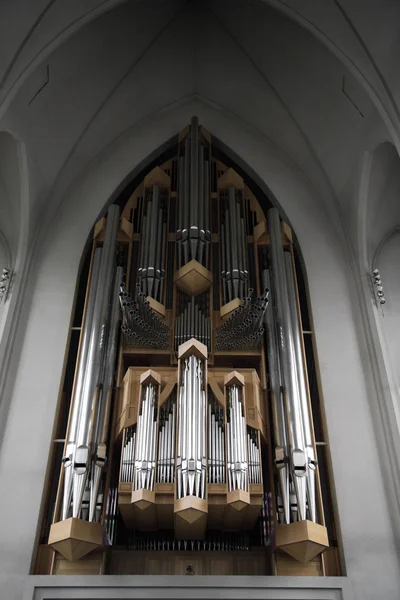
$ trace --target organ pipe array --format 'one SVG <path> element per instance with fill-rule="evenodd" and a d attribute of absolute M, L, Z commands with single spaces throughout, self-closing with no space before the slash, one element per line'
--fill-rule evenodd
<path fill-rule="evenodd" d="M 132 548 L 128 539 L 145 540 L 132 546 L 173 551 L 186 546 L 194 551 L 214 535 L 221 550 L 234 549 L 229 537 L 236 532 L 273 551 L 275 545 L 304 563 L 328 546 L 322 504 L 291 231 L 272 207 L 266 218 L 256 198 L 239 174 L 213 157 L 211 138 L 194 117 L 177 142 L 177 154 L 147 173 L 122 210 L 114 204 L 96 225 L 81 327 L 77 327 L 79 342 L 62 466 L 49 544 L 71 562 L 106 543 Z"/>
<path fill-rule="evenodd" d="M 249 484 L 261 484 L 261 462 L 260 447 L 258 437 L 258 432 L 254 428 L 248 427 L 247 430 L 247 443 L 249 470 Z"/>
<path fill-rule="evenodd" d="M 191 260 L 196 260 L 207 268 L 209 261 L 209 253 L 211 237 L 209 221 L 210 207 L 210 176 L 209 172 L 210 166 L 209 159 L 206 158 L 207 149 L 200 139 L 198 121 L 197 117 L 192 117 L 190 133 L 184 140 L 182 153 L 179 157 L 179 174 L 178 193 L 179 197 L 178 208 L 178 228 L 176 233 L 177 249 L 177 265 L 179 269 Z"/>
<path fill-rule="evenodd" d="M 222 295 L 224 304 L 229 302 L 235 298 L 246 296 L 248 285 L 247 248 L 247 241 L 242 191 L 230 186 L 227 191 L 221 194 L 221 259 Z"/>
<path fill-rule="evenodd" d="M 176 390 L 173 394 L 163 406 L 160 410 L 159 425 L 158 459 L 157 468 L 157 483 L 173 483 L 175 478 L 175 456 L 176 422 Z"/>
<path fill-rule="evenodd" d="M 179 346 L 190 339 L 195 338 L 211 349 L 210 319 L 208 315 L 209 309 L 209 304 L 207 294 L 202 294 L 196 297 L 185 294 L 181 292 L 180 294 L 181 314 L 175 319 L 175 331 L 174 336 L 176 352 Z"/>
<path fill-rule="evenodd" d="M 165 190 L 157 185 L 154 185 L 150 188 L 146 189 L 145 196 L 145 206 L 142 224 L 142 233 L 138 274 L 139 282 L 139 286 L 144 296 L 150 296 L 161 302 L 163 297 L 165 274 L 165 255 L 167 228 L 166 220 L 167 208 L 166 204 L 167 200 Z"/>
<path fill-rule="evenodd" d="M 94 256 L 86 314 L 82 338 L 82 343 L 69 425 L 67 442 L 63 459 L 64 473 L 62 519 L 66 519 L 71 512 L 74 518 L 81 518 L 82 504 L 85 490 L 89 489 L 89 509 L 86 515 L 91 522 L 96 519 L 96 508 L 101 476 L 107 453 L 106 444 L 110 405 L 110 391 L 113 384 L 118 315 L 117 296 L 122 277 L 122 269 L 115 269 L 116 242 L 120 212 L 117 206 L 112 205 L 109 210 L 103 247 L 96 250 Z"/>
<path fill-rule="evenodd" d="M 222 323 L 216 330 L 216 348 L 219 350 L 251 349 L 256 347 L 261 343 L 264 332 L 263 321 L 268 302 L 269 289 L 265 288 L 262 295 L 253 302 L 251 297 L 254 290 L 249 289 L 249 296 L 243 298 L 242 303 L 225 322 Z"/>
<path fill-rule="evenodd" d="M 228 398 L 227 423 L 227 459 L 228 481 L 229 491 L 236 490 L 248 490 L 248 462 L 247 443 L 246 420 L 245 418 L 241 386 L 234 384 L 229 386 L 227 390 Z"/>
<path fill-rule="evenodd" d="M 135 451 L 136 447 L 136 426 L 132 426 L 124 430 L 124 434 L 123 447 L 121 455 L 121 459 L 120 482 L 134 482 Z"/>
<path fill-rule="evenodd" d="M 269 330 L 268 345 L 271 364 L 271 385 L 275 419 L 276 463 L 279 474 L 280 494 L 283 505 L 283 518 L 286 523 L 290 523 L 290 484 L 292 491 L 292 499 L 296 499 L 298 520 L 307 520 L 307 507 L 311 521 L 316 521 L 315 473 L 317 465 L 312 435 L 312 419 L 307 394 L 305 375 L 305 367 L 302 353 L 291 255 L 282 249 L 279 213 L 274 207 L 268 211 L 268 220 L 271 239 L 272 286 L 274 301 L 266 323 Z M 264 278 L 267 282 L 270 274 L 265 272 Z"/>
<path fill-rule="evenodd" d="M 225 438 L 224 409 L 218 403 L 213 395 L 209 393 L 208 416 L 208 483 L 224 484 L 226 479 L 225 474 L 226 467 L 225 458 Z"/>
<path fill-rule="evenodd" d="M 137 290 L 136 298 L 136 302 L 133 301 L 130 295 L 126 292 L 124 284 L 121 282 L 119 295 L 123 318 L 121 330 L 129 339 L 132 346 L 150 348 L 168 348 L 169 342 L 170 331 L 169 327 L 158 318 L 150 306 L 150 302 L 145 299 L 145 293 Z"/>
<path fill-rule="evenodd" d="M 142 395 L 141 406 L 138 418 L 137 429 L 137 438 L 135 454 L 134 473 L 134 489 L 138 490 L 141 489 L 153 490 L 155 475 L 156 451 L 157 411 L 157 391 L 153 383 L 143 386 Z"/>
<path fill-rule="evenodd" d="M 193 354 L 183 359 L 181 366 L 181 376 L 178 405 L 178 432 L 177 455 L 177 499 L 187 496 L 195 496 L 204 500 L 206 492 L 206 397 L 204 372 L 205 368 L 204 361 Z"/>

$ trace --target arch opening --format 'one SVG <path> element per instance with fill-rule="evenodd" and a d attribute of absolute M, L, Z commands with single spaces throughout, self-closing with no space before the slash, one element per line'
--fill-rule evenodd
<path fill-rule="evenodd" d="M 40 542 L 38 565 L 51 546 L 56 552 L 50 571 L 54 575 L 88 557 L 101 569 L 105 545 L 112 550 L 108 573 L 169 574 L 284 574 L 340 574 L 324 434 L 305 281 L 299 248 L 291 229 L 258 185 L 218 147 L 218 142 L 194 119 L 171 146 L 127 186 L 94 227 L 79 278 L 62 398 L 57 419 L 57 436 L 66 443 L 55 447 Z"/>

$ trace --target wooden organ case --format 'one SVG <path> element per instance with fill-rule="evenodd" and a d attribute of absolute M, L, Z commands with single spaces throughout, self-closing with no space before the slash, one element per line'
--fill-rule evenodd
<path fill-rule="evenodd" d="M 95 224 L 90 262 L 81 277 L 85 293 L 72 361 L 73 386 L 62 395 L 59 413 L 68 413 L 68 423 L 58 425 L 64 450 L 52 453 L 51 471 L 60 475 L 50 481 L 35 572 L 55 574 L 90 574 L 339 575 L 340 571 L 325 459 L 326 450 L 318 409 L 310 392 L 309 376 L 310 352 L 306 349 L 292 231 L 273 207 L 264 212 L 252 188 L 233 166 L 213 155 L 211 135 L 194 119 L 179 136 L 175 154 L 149 171 L 122 207 L 111 205 L 106 216 Z"/>

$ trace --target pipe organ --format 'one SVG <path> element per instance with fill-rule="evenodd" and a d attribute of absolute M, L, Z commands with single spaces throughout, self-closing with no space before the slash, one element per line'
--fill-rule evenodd
<path fill-rule="evenodd" d="M 266 210 L 265 203 L 234 168 L 213 155 L 212 138 L 195 117 L 178 138 L 176 150 L 145 175 L 123 206 L 111 205 L 105 217 L 96 222 L 84 303 L 72 390 L 65 402 L 69 415 L 58 480 L 54 482 L 47 512 L 53 516 L 42 552 L 53 552 L 49 572 L 79 572 L 79 564 L 89 556 L 99 556 L 99 572 L 151 573 L 156 559 L 146 554 L 159 550 L 170 573 L 181 573 L 186 559 L 203 573 L 216 574 L 214 563 L 207 560 L 207 552 L 223 552 L 225 574 L 238 568 L 234 552 L 248 552 L 240 567 L 242 574 L 333 574 L 335 551 L 334 523 L 324 523 L 329 510 L 324 506 L 315 435 L 316 412 L 309 386 L 306 346 L 292 232 L 273 207 Z M 191 559 L 180 555 L 191 551 Z"/>

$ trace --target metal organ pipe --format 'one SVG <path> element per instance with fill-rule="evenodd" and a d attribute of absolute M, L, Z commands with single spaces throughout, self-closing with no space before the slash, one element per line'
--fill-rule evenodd
<path fill-rule="evenodd" d="M 311 521 L 316 522 L 315 472 L 317 464 L 314 448 L 312 433 L 312 418 L 310 414 L 309 407 L 306 381 L 305 376 L 305 366 L 303 360 L 302 344 L 300 336 L 301 334 L 293 272 L 292 255 L 288 252 L 284 252 L 284 255 L 289 303 L 296 361 L 296 367 L 301 407 L 307 465 L 307 498 Z"/>
<path fill-rule="evenodd" d="M 276 306 L 279 349 L 283 374 L 284 392 L 287 402 L 291 446 L 290 451 L 292 480 L 297 500 L 297 505 L 299 520 L 306 520 L 306 478 L 308 467 L 306 456 L 306 449 L 301 401 L 297 375 L 297 364 L 291 312 L 289 301 L 284 256 L 281 240 L 281 234 L 279 214 L 276 208 L 268 210 L 268 222 L 271 241 L 272 281 Z"/>
<path fill-rule="evenodd" d="M 169 400 L 161 407 L 160 412 L 159 435 L 157 473 L 157 483 L 174 483 L 175 453 L 175 425 L 176 403 L 176 392 L 174 391 Z"/>
<path fill-rule="evenodd" d="M 277 503 L 282 507 L 282 522 L 289 523 L 290 519 L 289 478 L 289 467 L 288 426 L 286 418 L 285 404 L 279 355 L 278 334 L 276 326 L 276 318 L 274 315 L 275 300 L 273 296 L 269 270 L 264 270 L 263 275 L 263 285 L 271 290 L 271 295 L 269 304 L 265 314 L 265 320 L 267 336 L 266 345 L 268 360 L 272 408 L 273 416 L 275 445 L 276 443 L 274 460 L 278 473 L 281 503 Z"/>
<path fill-rule="evenodd" d="M 142 489 L 153 490 L 154 484 L 156 449 L 157 408 L 157 391 L 155 386 L 151 383 L 143 385 L 141 404 L 137 426 L 137 432 L 136 449 L 134 469 L 134 490 Z"/>
<path fill-rule="evenodd" d="M 204 387 L 204 370 L 203 361 L 192 354 L 183 360 L 178 405 L 178 445 L 177 468 L 177 495 L 179 499 L 189 495 L 193 495 L 205 499 L 206 471 L 206 393 Z"/>
<path fill-rule="evenodd" d="M 248 476 L 247 437 L 241 386 L 232 385 L 227 387 L 228 402 L 227 419 L 228 453 L 227 461 L 228 463 L 228 478 L 229 492 L 238 489 L 247 491 L 248 485 Z"/>
<path fill-rule="evenodd" d="M 140 254 L 138 271 L 139 281 L 139 287 L 145 297 L 150 296 L 162 303 L 163 298 L 165 271 L 166 231 L 167 228 L 164 193 L 165 189 L 155 185 L 150 189 L 146 190 L 145 198 L 147 199 L 144 216 L 142 220 Z"/>
<path fill-rule="evenodd" d="M 264 316 L 268 303 L 269 289 L 265 288 L 262 295 L 252 303 L 251 296 L 253 290 L 249 289 L 249 297 L 243 298 L 242 303 L 225 322 L 216 328 L 216 350 L 228 350 L 256 348 L 260 344 L 264 330 L 263 324 Z"/>
<path fill-rule="evenodd" d="M 76 399 L 78 406 L 77 421 L 69 435 L 67 446 L 73 452 L 64 458 L 64 465 L 69 466 L 69 461 L 73 462 L 72 486 L 73 490 L 73 504 L 72 517 L 79 517 L 81 511 L 83 498 L 91 465 L 96 421 L 103 381 L 104 371 L 102 367 L 105 356 L 107 336 L 106 332 L 109 325 L 109 309 L 115 261 L 117 236 L 119 223 L 120 209 L 115 205 L 111 205 L 108 212 L 105 234 L 98 274 L 91 320 L 86 355 L 85 372 L 79 395 Z M 63 519 L 68 510 L 65 500 L 71 497 L 70 491 L 71 479 L 70 474 L 65 478 Z"/>
<path fill-rule="evenodd" d="M 209 392 L 210 401 L 208 407 L 208 483 L 225 483 L 225 463 L 224 440 L 224 409 L 218 403 L 213 395 Z"/>
<path fill-rule="evenodd" d="M 64 456 L 62 460 L 64 467 L 64 479 L 63 500 L 61 516 L 61 520 L 67 519 L 70 508 L 72 498 L 73 480 L 73 464 L 76 447 L 76 436 L 79 417 L 82 405 L 81 398 L 87 363 L 87 357 L 91 327 L 92 326 L 93 312 L 96 295 L 97 285 L 101 259 L 102 249 L 96 248 L 94 255 L 85 320 L 82 335 L 82 342 L 77 373 L 77 377 L 72 404 L 72 410 L 67 443 Z"/>
<path fill-rule="evenodd" d="M 249 469 L 249 484 L 261 484 L 261 460 L 259 443 L 258 438 L 258 431 L 248 426 L 247 431 L 247 438 Z"/>
<path fill-rule="evenodd" d="M 221 212 L 222 221 L 221 226 L 221 273 L 223 292 L 223 302 L 227 303 L 235 298 L 243 297 L 247 290 L 248 277 L 247 258 L 247 234 L 244 217 L 244 210 L 242 192 L 230 186 L 227 191 L 222 195 Z"/>
<path fill-rule="evenodd" d="M 209 259 L 209 248 L 211 240 L 209 221 L 209 204 L 210 200 L 209 187 L 209 161 L 205 159 L 205 149 L 199 138 L 199 127 L 197 117 L 193 117 L 191 123 L 190 136 L 186 137 L 184 143 L 183 157 L 179 157 L 178 216 L 177 243 L 178 247 L 178 269 L 194 258 L 207 268 Z"/>
<path fill-rule="evenodd" d="M 97 419 L 94 437 L 94 453 L 92 467 L 92 473 L 90 491 L 89 521 L 95 520 L 95 511 L 99 509 L 98 502 L 99 489 L 102 472 L 106 462 L 107 456 L 107 449 L 106 445 L 108 436 L 108 428 L 110 417 L 111 401 L 112 391 L 114 382 L 115 364 L 117 351 L 119 316 L 120 312 L 119 305 L 119 291 L 123 276 L 123 267 L 117 267 L 112 294 L 110 315 L 103 367 L 104 371 L 102 378 L 103 384 L 99 396 L 99 405 L 97 411 Z"/>

